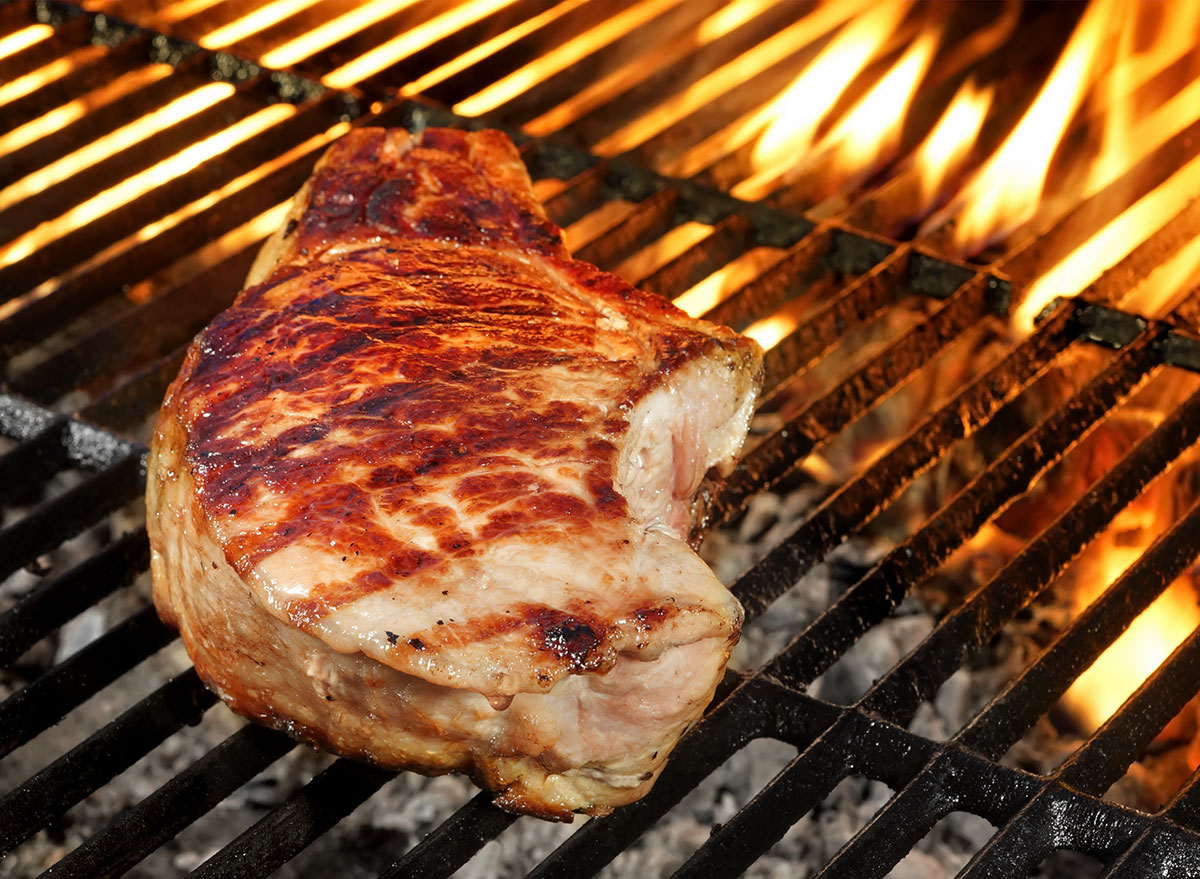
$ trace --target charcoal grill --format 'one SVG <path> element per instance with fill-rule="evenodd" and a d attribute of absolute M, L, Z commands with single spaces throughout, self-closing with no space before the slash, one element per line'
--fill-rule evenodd
<path fill-rule="evenodd" d="M 894 177 L 851 205 L 798 208 L 807 180 L 751 203 L 722 191 L 741 155 L 726 156 L 686 178 L 662 173 L 669 136 L 605 158 L 587 150 L 607 118 L 586 113 L 550 137 L 532 138 L 517 130 L 568 89 L 564 76 L 479 118 L 447 111 L 481 81 L 499 81 L 531 56 L 523 38 L 412 96 L 395 92 L 484 40 L 540 15 L 560 38 L 592 26 L 587 4 L 550 18 L 550 3 L 504 6 L 342 90 L 320 85 L 321 73 L 370 48 L 371 35 L 349 36 L 285 73 L 65 4 L 14 2 L 0 7 L 0 39 L 29 43 L 0 59 L 6 133 L 90 93 L 93 104 L 0 156 L 5 185 L 199 88 L 226 84 L 218 100 L 0 211 L 1 246 L 35 242 L 0 266 L 6 384 L 0 395 L 0 490 L 9 512 L 0 531 L 0 574 L 11 575 L 131 505 L 144 489 L 146 427 L 191 338 L 235 294 L 259 244 L 326 144 L 350 125 L 504 127 L 514 134 L 552 217 L 564 227 L 615 204 L 576 252 L 609 269 L 686 223 L 712 226 L 702 240 L 651 267 L 641 286 L 673 297 L 757 247 L 779 257 L 707 314 L 741 330 L 813 288 L 819 292 L 801 323 L 768 353 L 767 404 L 783 412 L 773 429 L 753 439 L 736 474 L 709 497 L 710 525 L 734 521 L 753 494 L 794 477 L 797 467 L 912 382 L 974 327 L 1004 319 L 1013 293 L 1125 203 L 1105 189 L 987 267 L 945 259 L 934 243 L 891 240 L 911 181 Z M 1154 814 L 1117 805 L 1102 796 L 1198 690 L 1200 632 L 1187 639 L 1110 720 L 1052 773 L 1038 776 L 1000 760 L 1092 662 L 1200 553 L 1199 502 L 963 728 L 939 742 L 906 729 L 922 703 L 1060 575 L 1140 492 L 1200 439 L 1200 393 L 1185 400 L 993 576 L 944 615 L 922 643 L 849 706 L 816 698 L 808 687 L 984 526 L 1015 501 L 1156 374 L 1200 372 L 1200 343 L 1183 320 L 1200 305 L 1193 296 L 1168 320 L 1148 320 L 1113 307 L 1120 293 L 1200 231 L 1200 208 L 1192 205 L 1077 299 L 1057 302 L 1030 336 L 953 391 L 868 466 L 825 498 L 732 588 L 752 621 L 966 439 L 978 435 L 1055 364 L 1082 348 L 1105 349 L 1103 366 L 1060 407 L 1046 411 L 759 669 L 729 673 L 705 719 L 682 741 L 654 790 L 642 801 L 580 827 L 530 873 L 534 877 L 593 876 L 733 754 L 762 737 L 790 743 L 798 755 L 679 867 L 676 876 L 738 876 L 846 777 L 865 777 L 886 783 L 896 794 L 819 873 L 823 877 L 884 877 L 945 815 L 969 811 L 999 828 L 960 876 L 1023 877 L 1057 850 L 1081 851 L 1102 861 L 1110 878 L 1200 874 L 1200 787 L 1195 774 Z M 9 852 L 213 707 L 217 700 L 188 669 L 0 798 L 0 850 Z M 296 746 L 282 734 L 247 725 L 51 866 L 45 876 L 120 875 Z M 176 638 L 146 606 L 0 702 L 0 755 L 9 755 Z M 203 877 L 265 876 L 293 857 L 394 778 L 391 773 L 339 759 L 193 871 Z M 145 528 L 125 526 L 80 560 L 27 588 L 0 616 L 0 660 L 8 664 L 84 609 L 132 583 L 149 565 Z M 383 873 L 385 877 L 450 875 L 516 821 L 480 792 Z M 790 384 L 840 354 L 852 333 L 915 298 L 924 312 L 801 405 L 787 403 Z M 1189 128 L 1138 165 L 1122 180 L 1147 189 L 1196 147 Z M 705 64 L 719 67 L 748 45 L 749 33 L 736 28 L 703 50 Z M 82 208 L 149 168 L 161 168 L 143 190 L 126 192 L 93 215 Z M 64 56 L 77 66 L 44 83 L 36 72 Z M 41 224 L 73 211 L 69 229 L 39 239 Z M 243 135 L 205 152 L 204 144 L 231 127 Z M 194 160 L 179 168 L 159 164 L 190 147 Z M 790 61 L 755 77 L 781 77 L 800 61 Z M 946 90 L 962 68 L 943 71 Z M 1033 67 L 1047 59 L 1027 48 Z"/>

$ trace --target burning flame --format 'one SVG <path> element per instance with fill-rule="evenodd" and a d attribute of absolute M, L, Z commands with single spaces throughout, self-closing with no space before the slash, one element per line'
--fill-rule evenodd
<path fill-rule="evenodd" d="M 347 88 L 397 63 L 420 49 L 480 20 L 512 4 L 516 0 L 467 0 L 438 15 L 433 17 L 368 51 L 323 77 L 322 82 L 330 88 Z"/>
<path fill-rule="evenodd" d="M 376 23 L 389 16 L 415 4 L 418 0 L 371 0 L 310 30 L 291 40 L 264 53 L 261 60 L 265 66 L 275 68 L 288 67 Z"/>
<path fill-rule="evenodd" d="M 1170 220 L 1200 193 L 1200 157 L 1197 157 L 1097 232 L 1082 245 L 1031 284 L 1013 316 L 1015 328 L 1023 334 L 1032 331 L 1036 316 L 1057 296 L 1074 294 L 1129 254 L 1140 243 Z"/>
<path fill-rule="evenodd" d="M 197 42 L 206 49 L 219 49 L 233 44 L 288 17 L 314 5 L 321 0 L 274 0 L 249 13 L 202 36 Z"/>
<path fill-rule="evenodd" d="M 880 167 L 892 158 L 898 143 L 902 125 L 919 84 L 929 68 L 940 39 L 941 27 L 935 27 L 926 31 L 910 45 L 897 62 L 879 81 L 837 124 L 821 142 L 817 152 L 832 151 L 835 155 L 835 163 L 843 176 L 850 176 Z"/>
<path fill-rule="evenodd" d="M 988 160 L 949 207 L 935 218 L 931 225 L 940 225 L 948 215 L 957 215 L 955 242 L 961 253 L 975 253 L 994 238 L 1010 232 L 1034 216 L 1040 202 L 1051 161 L 1072 118 L 1081 104 L 1090 84 L 1089 76 L 1113 20 L 1112 9 L 1115 0 L 1095 0 L 1087 9 L 1045 84 L 1030 107 L 1000 147 Z"/>
<path fill-rule="evenodd" d="M 743 335 L 750 337 L 760 344 L 764 350 L 769 350 L 775 347 L 797 327 L 799 323 L 798 319 L 788 314 L 778 313 L 755 322 L 742 331 Z"/>
<path fill-rule="evenodd" d="M 979 90 L 970 78 L 960 88 L 935 126 L 915 154 L 915 162 L 919 173 L 922 211 L 936 202 L 945 184 L 963 164 L 976 140 L 992 101 L 993 89 L 989 87 Z"/>
<path fill-rule="evenodd" d="M 400 94 L 407 96 L 420 94 L 534 32 L 583 4 L 587 0 L 565 0 L 558 4 L 473 47 L 463 54 L 445 63 L 400 88 Z"/>
<path fill-rule="evenodd" d="M 757 247 L 740 255 L 674 299 L 674 304 L 693 317 L 700 317 L 722 302 L 732 293 L 757 277 L 768 268 L 783 259 L 783 252 L 772 248 Z"/>
<path fill-rule="evenodd" d="M 797 49 L 826 34 L 869 5 L 869 0 L 845 0 L 845 2 L 822 4 L 808 15 L 692 83 L 680 93 L 658 104 L 652 111 L 626 124 L 612 134 L 593 145 L 593 150 L 602 155 L 613 155 L 636 147 L 747 80 L 791 56 Z M 735 148 L 746 142 L 770 122 L 772 115 L 764 109 L 716 136 L 724 149 Z M 680 164 L 667 168 L 668 173 L 679 175 L 694 172 L 683 168 L 690 160 L 682 159 Z M 712 139 L 693 148 L 702 152 Z"/>
<path fill-rule="evenodd" d="M 797 163 L 811 148 L 819 126 L 847 88 L 876 55 L 894 32 L 907 11 L 909 5 L 903 0 L 886 0 L 847 24 L 781 94 L 760 115 L 770 122 L 755 144 L 751 162 L 757 172 L 732 190 L 740 198 L 759 198 L 771 183 Z"/>
<path fill-rule="evenodd" d="M 599 22 L 594 26 L 565 43 L 551 49 L 533 61 L 492 83 L 481 91 L 453 106 L 455 112 L 469 116 L 479 115 L 492 110 L 600 48 L 645 25 L 659 15 L 677 4 L 678 0 L 645 0 Z"/>
<path fill-rule="evenodd" d="M 129 72 L 83 97 L 72 100 L 0 136 L 0 154 L 6 155 L 35 142 L 47 134 L 57 131 L 82 118 L 85 114 L 129 95 L 141 88 L 164 78 L 175 70 L 168 64 L 155 64 Z"/>
<path fill-rule="evenodd" d="M 210 83 L 196 89 L 112 132 L 93 141 L 32 173 L 0 191 L 0 210 L 4 210 L 17 202 L 66 179 L 86 168 L 112 156 L 155 134 L 208 108 L 234 93 L 235 88 L 227 83 Z"/>
<path fill-rule="evenodd" d="M 72 230 L 95 220 L 155 188 L 190 171 L 205 161 L 228 150 L 296 113 L 296 107 L 289 104 L 273 104 L 245 117 L 228 127 L 133 175 L 74 207 L 63 215 L 43 222 L 0 249 L 0 266 L 15 263 L 51 241 Z"/>
<path fill-rule="evenodd" d="M 4 58 L 17 53 L 48 38 L 55 31 L 51 26 L 43 24 L 34 24 L 6 36 L 0 39 L 0 59 Z"/>
<path fill-rule="evenodd" d="M 1089 732 L 1098 729 L 1157 668 L 1200 623 L 1200 612 L 1195 585 L 1186 574 L 1168 587 L 1093 664 L 1077 679 L 1063 696 L 1064 704 Z M 1142 548 L 1110 546 L 1106 551 L 1104 576 L 1086 580 L 1102 585 L 1077 596 L 1079 605 L 1086 605 L 1099 596 L 1102 589 L 1140 555 Z"/>

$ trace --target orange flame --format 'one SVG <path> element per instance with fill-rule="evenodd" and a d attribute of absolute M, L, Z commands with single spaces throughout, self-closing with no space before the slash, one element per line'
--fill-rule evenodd
<path fill-rule="evenodd" d="M 233 44 L 288 17 L 314 5 L 321 0 L 274 0 L 243 16 L 202 36 L 197 42 L 206 49 L 219 49 Z"/>
<path fill-rule="evenodd" d="M 1064 694 L 1064 703 L 1089 732 L 1099 728 L 1200 623 L 1200 615 L 1195 588 L 1190 578 L 1185 576 L 1176 581 L 1133 622 L 1129 627 Z M 1109 547 L 1109 576 L 1099 582 L 1107 583 L 1141 553 L 1139 548 Z M 1098 591 L 1081 597 L 1086 604 L 1099 595 Z"/>
<path fill-rule="evenodd" d="M 807 154 L 812 146 L 819 126 L 844 92 L 876 55 L 894 32 L 907 11 L 908 3 L 903 0 L 886 0 L 846 25 L 780 95 L 759 115 L 770 121 L 754 146 L 752 157 L 755 174 L 732 189 L 733 193 L 740 198 L 759 198 L 769 190 L 772 183 Z"/>
<path fill-rule="evenodd" d="M 934 27 L 927 30 L 907 49 L 896 63 L 838 123 L 821 142 L 817 152 L 832 151 L 835 155 L 835 165 L 842 176 L 849 176 L 876 169 L 891 159 L 898 144 L 901 128 L 919 84 L 929 68 L 940 39 L 941 27 Z"/>
<path fill-rule="evenodd" d="M 1139 244 L 1169 221 L 1200 193 L 1200 157 L 1197 157 L 1105 226 L 1029 286 L 1013 316 L 1014 326 L 1019 333 L 1026 334 L 1032 331 L 1035 319 L 1050 301 L 1059 296 L 1074 295 L 1131 252 Z"/>
<path fill-rule="evenodd" d="M 516 0 L 467 0 L 377 46 L 324 76 L 321 81 L 330 88 L 348 88 L 402 60 L 420 49 L 480 20 L 511 4 Z"/>
<path fill-rule="evenodd" d="M 1090 75 L 1113 19 L 1112 8 L 1116 0 L 1096 0 L 1087 9 L 1045 84 L 1027 111 L 997 151 L 988 160 L 949 207 L 926 225 L 939 226 L 948 216 L 957 215 L 955 242 L 961 253 L 975 253 L 990 241 L 1011 231 L 1034 216 L 1041 198 L 1051 161 L 1090 84 Z"/>
<path fill-rule="evenodd" d="M 4 58 L 14 54 L 48 38 L 55 31 L 51 26 L 44 24 L 34 24 L 6 36 L 0 39 L 0 58 Z"/>
<path fill-rule="evenodd" d="M 993 97 L 993 87 L 978 89 L 970 78 L 960 88 L 935 126 L 915 154 L 915 162 L 919 173 L 922 211 L 933 204 L 952 175 L 961 167 L 979 134 Z"/>

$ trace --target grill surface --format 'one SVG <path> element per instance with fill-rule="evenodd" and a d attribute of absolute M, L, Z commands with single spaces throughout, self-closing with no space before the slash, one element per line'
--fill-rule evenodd
<path fill-rule="evenodd" d="M 1119 806 L 1102 797 L 1198 690 L 1200 635 L 1189 637 L 1110 720 L 1050 775 L 1029 774 L 1001 761 L 1078 676 L 1200 553 L 1200 503 L 1192 506 L 1110 589 L 1062 631 L 962 729 L 940 742 L 907 730 L 922 704 L 1066 570 L 1128 504 L 1200 439 L 1200 393 L 1187 398 L 992 576 L 945 613 L 925 640 L 849 706 L 811 696 L 810 686 L 952 556 L 1156 377 L 1200 371 L 1200 342 L 1170 321 L 1148 321 L 1111 308 L 1118 292 L 1196 233 L 1200 211 L 1192 209 L 1094 285 L 1087 298 L 1059 303 L 1031 336 L 964 381 L 868 465 L 818 503 L 782 542 L 732 584 L 751 621 L 966 441 L 995 427 L 1023 393 L 1082 349 L 1103 348 L 1100 368 L 1059 407 L 1045 405 L 1029 427 L 1007 432 L 1005 446 L 760 669 L 729 674 L 705 720 L 686 737 L 646 799 L 579 828 L 530 875 L 588 876 L 600 871 L 730 756 L 761 737 L 793 744 L 798 755 L 681 865 L 676 876 L 738 876 L 848 776 L 877 779 L 897 793 L 818 874 L 822 877 L 883 877 L 951 811 L 977 814 L 999 828 L 960 876 L 1023 877 L 1054 851 L 1079 850 L 1100 859 L 1110 877 L 1195 876 L 1200 870 L 1200 808 L 1195 775 L 1154 815 Z M 257 247 L 326 144 L 350 125 L 522 125 L 540 117 L 568 79 L 472 120 L 438 108 L 478 93 L 479 76 L 496 83 L 530 57 L 521 40 L 477 68 L 431 83 L 417 102 L 383 87 L 420 78 L 500 28 L 487 15 L 422 51 L 372 73 L 353 91 L 340 91 L 64 6 L 16 2 L 0 8 L 0 39 L 41 23 L 53 32 L 1 59 L 0 186 L 49 169 L 39 189 L 11 205 L 0 190 L 0 347 L 6 358 L 6 388 L 0 395 L 0 490 L 7 506 L 0 538 L 0 573 L 11 575 L 85 532 L 100 544 L 81 561 L 21 587 L 0 618 L 0 659 L 31 679 L 0 704 L 0 755 L 9 755 L 175 639 L 146 606 L 42 674 L 21 671 L 22 654 L 84 609 L 131 584 L 148 566 L 145 528 L 132 524 L 143 485 L 146 427 L 193 334 L 233 298 Z M 547 141 L 517 136 L 539 191 L 581 258 L 634 274 L 643 287 L 675 298 L 717 271 L 756 267 L 705 315 L 741 329 L 781 309 L 803 319 L 769 352 L 767 401 L 773 426 L 752 439 L 739 470 L 710 500 L 713 527 L 735 521 L 754 493 L 794 478 L 801 461 L 828 448 L 983 326 L 1001 326 L 1012 290 L 1045 268 L 1047 241 L 1066 247 L 1118 204 L 1103 191 L 986 270 L 937 257 L 931 242 L 888 241 L 904 178 L 837 208 L 806 198 L 803 179 L 754 204 L 723 193 L 744 154 L 689 167 L 675 138 L 620 150 L 603 107 L 570 121 Z M 173 678 L 0 799 L 0 850 L 10 851 L 206 712 L 217 702 L 189 669 Z M 121 874 L 295 747 L 286 736 L 248 725 L 58 861 L 44 875 L 90 877 Z M 392 774 L 338 759 L 193 872 L 194 876 L 267 876 L 393 779 Z M 392 865 L 384 876 L 447 876 L 517 820 L 480 793 Z M 147 112 L 201 91 L 185 118 L 122 142 L 118 133 Z M 855 353 L 848 341 L 903 307 L 920 316 Z M 750 38 L 738 30 L 705 50 L 710 68 L 733 59 Z M 697 241 L 637 262 L 660 238 L 701 223 Z M 681 35 L 716 4 L 663 5 Z M 113 131 L 122 147 L 71 170 L 70 157 Z M 1189 149 L 1183 134 L 1130 173 L 1145 186 L 1164 154 Z M 552 8 L 544 3 L 499 10 L 508 28 Z M 568 10 L 546 26 L 577 33 L 595 20 Z M 78 108 L 22 143 L 21 131 L 78 100 Z M 37 73 L 65 56 L 79 65 L 47 81 Z M 329 48 L 323 67 L 367 47 Z M 667 40 L 663 79 L 684 50 Z M 797 58 L 757 75 L 790 78 Z M 299 74 L 320 74 L 318 62 L 294 63 Z M 947 90 L 962 70 L 942 71 Z"/>

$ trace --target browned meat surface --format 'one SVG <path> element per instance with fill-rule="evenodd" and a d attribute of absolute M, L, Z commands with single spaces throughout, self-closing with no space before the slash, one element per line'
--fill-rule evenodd
<path fill-rule="evenodd" d="M 353 132 L 329 150 L 253 269 L 247 290 L 196 339 L 166 399 L 154 438 L 148 494 L 155 601 L 163 618 L 177 626 L 200 675 L 235 710 L 329 749 L 391 767 L 469 772 L 507 808 L 565 820 L 575 809 L 601 814 L 646 792 L 676 741 L 708 704 L 739 631 L 742 609 L 686 544 L 691 499 L 707 470 L 729 467 L 744 437 L 761 373 L 755 343 L 698 320 L 569 255 L 535 199 L 517 151 L 502 133 L 429 130 L 418 136 L 376 129 Z"/>

